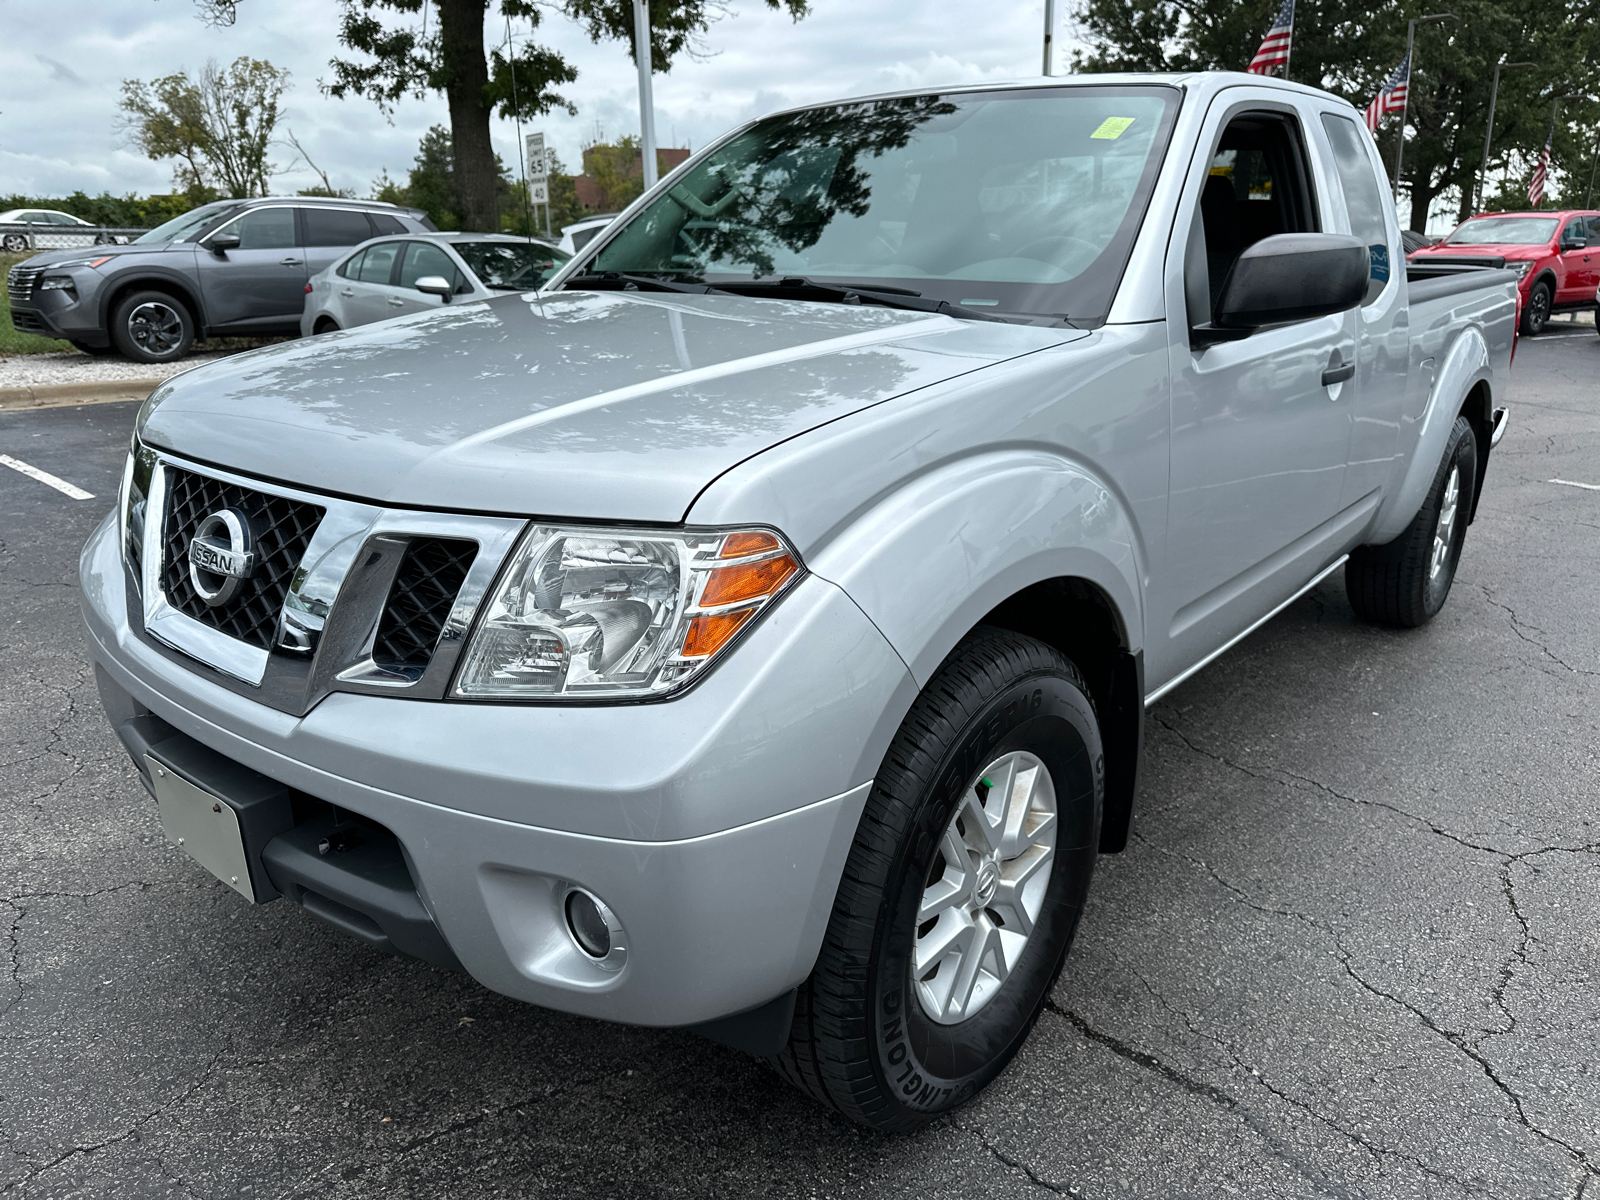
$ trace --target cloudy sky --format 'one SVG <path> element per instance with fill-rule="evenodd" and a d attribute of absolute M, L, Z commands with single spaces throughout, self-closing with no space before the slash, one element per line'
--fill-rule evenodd
<path fill-rule="evenodd" d="M 5 0 L 0 45 L 0 194 L 141 193 L 170 190 L 172 171 L 129 148 L 113 128 L 122 79 L 148 79 L 248 54 L 293 72 L 284 122 L 336 184 L 366 194 L 381 170 L 402 180 L 425 128 L 449 121 L 443 97 L 403 101 L 390 124 L 369 101 L 326 99 L 317 87 L 336 51 L 337 4 L 330 0 L 241 0 L 238 25 L 210 30 L 195 18 L 191 0 Z M 658 136 L 663 144 L 699 147 L 735 123 L 789 104 L 894 88 L 1037 75 L 1044 0 L 813 0 L 813 14 L 796 25 L 756 0 L 729 0 L 730 16 L 711 28 L 707 59 L 682 62 L 655 82 Z M 636 77 L 623 44 L 591 44 L 578 26 L 555 14 L 541 24 L 536 40 L 563 53 L 581 72 L 566 94 L 578 107 L 578 115 L 552 114 L 537 122 L 568 166 L 577 165 L 582 142 L 638 132 Z M 276 190 L 289 192 L 318 182 L 303 165 L 278 177 Z M 497 121 L 496 142 L 506 162 L 516 163 L 516 140 L 511 124 Z M 1056 35 L 1063 57 L 1071 44 L 1063 19 Z M 295 153 L 282 147 L 275 160 L 288 167 Z M 489 41 L 505 36 L 491 18 Z"/>

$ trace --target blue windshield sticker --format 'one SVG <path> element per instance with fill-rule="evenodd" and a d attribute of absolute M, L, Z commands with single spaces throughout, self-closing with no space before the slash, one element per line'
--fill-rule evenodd
<path fill-rule="evenodd" d="M 1370 278 L 1381 283 L 1386 283 L 1390 277 L 1390 268 L 1388 246 L 1381 244 L 1374 244 L 1369 247 L 1371 266 Z"/>

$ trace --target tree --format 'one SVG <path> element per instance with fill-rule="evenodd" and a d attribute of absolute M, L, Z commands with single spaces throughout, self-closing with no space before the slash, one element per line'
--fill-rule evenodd
<path fill-rule="evenodd" d="M 153 159 L 177 158 L 176 179 L 179 186 L 194 195 L 214 188 L 235 199 L 266 195 L 269 181 L 277 169 L 266 156 L 280 115 L 279 101 L 288 84 L 291 73 L 247 56 L 235 60 L 225 71 L 209 61 L 195 82 L 184 71 L 152 81 L 123 80 L 122 125 L 132 142 Z"/>
<path fill-rule="evenodd" d="M 498 188 L 491 134 L 491 116 L 531 118 L 559 108 L 575 114 L 576 108 L 555 89 L 576 80 L 578 72 L 557 52 L 524 41 L 518 48 L 510 39 L 485 52 L 485 27 L 492 0 L 343 0 L 338 42 L 358 58 L 332 60 L 332 80 L 323 86 L 330 96 L 364 96 L 388 113 L 401 97 L 444 93 L 449 109 L 457 209 L 468 228 L 498 228 Z M 724 11 L 723 0 L 650 0 L 652 61 L 657 71 L 666 71 L 680 52 L 698 53 L 700 37 Z M 593 38 L 622 38 L 632 44 L 632 0 L 496 0 L 492 12 L 507 22 L 524 22 L 536 30 L 547 7 L 564 12 L 583 23 Z M 232 25 L 240 0 L 195 0 L 204 19 L 213 24 Z M 770 7 L 800 18 L 808 11 L 808 0 L 763 0 Z"/>
<path fill-rule="evenodd" d="M 1535 61 L 1538 67 L 1502 75 L 1491 163 L 1513 161 L 1520 167 L 1543 144 L 1553 92 L 1582 92 L 1585 98 L 1568 103 L 1557 130 L 1554 163 L 1578 165 L 1577 147 L 1600 114 L 1595 85 L 1600 64 L 1600 0 L 1454 0 L 1448 7 L 1459 21 L 1418 27 L 1402 185 L 1410 198 L 1409 226 L 1424 230 L 1430 208 L 1443 193 L 1456 192 L 1460 216 L 1469 215 L 1472 187 L 1479 167 L 1494 63 L 1507 60 Z M 1079 33 L 1093 49 L 1074 58 L 1077 68 L 1092 70 L 1244 70 L 1281 0 L 1248 0 L 1224 6 L 1201 0 L 1084 0 L 1078 14 Z M 1291 77 L 1335 92 L 1363 109 L 1405 53 L 1407 20 L 1431 11 L 1417 0 L 1301 0 L 1297 3 Z M 1393 164 L 1401 120 L 1390 115 L 1376 138 L 1384 161 Z"/>

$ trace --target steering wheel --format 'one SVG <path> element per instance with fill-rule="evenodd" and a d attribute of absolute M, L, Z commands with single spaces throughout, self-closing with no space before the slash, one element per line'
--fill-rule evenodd
<path fill-rule="evenodd" d="M 1068 235 L 1054 235 L 1037 239 L 1013 251 L 1012 256 L 1022 258 L 1031 258 L 1064 269 L 1085 267 L 1099 255 L 1100 249 L 1084 239 Z"/>

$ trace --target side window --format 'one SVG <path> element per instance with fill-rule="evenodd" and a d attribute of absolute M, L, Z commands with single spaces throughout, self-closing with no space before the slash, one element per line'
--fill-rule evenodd
<path fill-rule="evenodd" d="M 457 292 L 465 290 L 465 280 L 447 253 L 435 244 L 423 242 L 408 242 L 399 280 L 399 285 L 405 287 L 415 287 L 417 279 L 428 276 L 440 276 L 451 282 Z"/>
<path fill-rule="evenodd" d="M 247 212 L 223 227 L 221 231 L 236 234 L 240 239 L 239 250 L 251 250 L 292 248 L 296 246 L 293 209 L 284 207 L 257 209 Z"/>
<path fill-rule="evenodd" d="M 1560 244 L 1564 245 L 1573 239 L 1586 240 L 1588 236 L 1589 223 L 1586 218 L 1575 218 L 1566 224 L 1561 235 Z"/>
<path fill-rule="evenodd" d="M 1246 112 L 1234 117 L 1221 134 L 1202 193 L 1186 269 L 1192 323 L 1209 319 L 1211 308 L 1218 300 L 1231 267 L 1242 251 L 1260 239 L 1282 233 L 1317 232 L 1320 227 L 1300 126 L 1292 117 L 1276 112 Z M 1204 267 L 1194 244 L 1195 232 L 1203 233 Z M 1202 295 L 1209 297 L 1209 304 L 1200 304 Z"/>
<path fill-rule="evenodd" d="M 1333 114 L 1323 114 L 1321 119 L 1330 142 L 1349 217 L 1352 234 L 1368 246 L 1370 258 L 1370 274 L 1365 304 L 1369 304 L 1381 294 L 1391 275 L 1387 228 L 1382 197 L 1373 167 L 1365 145 L 1366 139 L 1353 120 Z"/>
<path fill-rule="evenodd" d="M 401 246 L 399 242 L 386 242 L 370 246 L 365 252 L 356 278 L 363 282 L 378 284 L 389 284 L 393 265 Z"/>
<path fill-rule="evenodd" d="M 407 232 L 406 227 L 394 216 L 382 213 L 367 213 L 378 236 L 383 236 L 403 234 Z"/>
<path fill-rule="evenodd" d="M 349 210 L 307 207 L 300 210 L 305 228 L 305 245 L 309 247 L 326 246 L 353 246 L 372 237 L 374 233 L 365 213 Z"/>
<path fill-rule="evenodd" d="M 347 279 L 359 279 L 362 262 L 367 252 L 363 251 L 350 257 L 337 268 L 336 274 Z"/>

